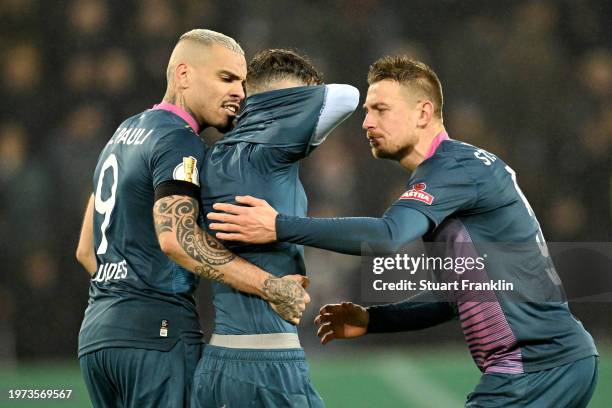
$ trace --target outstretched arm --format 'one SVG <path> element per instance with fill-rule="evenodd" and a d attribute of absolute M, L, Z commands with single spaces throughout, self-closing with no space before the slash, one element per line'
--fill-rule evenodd
<path fill-rule="evenodd" d="M 433 301 L 435 298 L 435 293 L 429 291 L 418 294 L 401 302 L 372 306 L 367 308 L 369 315 L 369 323 L 367 327 L 368 333 L 381 333 L 419 330 L 435 326 L 446 322 L 455 318 L 457 314 L 456 307 L 452 303 L 444 301 Z"/>
<path fill-rule="evenodd" d="M 323 306 L 315 319 L 315 323 L 318 327 L 317 335 L 321 338 L 321 343 L 325 344 L 334 339 L 347 339 L 361 336 L 367 333 L 382 333 L 420 330 L 446 322 L 456 317 L 456 308 L 449 302 L 431 302 L 432 292 L 424 292 L 398 303 L 379 305 L 366 308 L 349 302 L 344 302 L 340 304 L 330 304 Z"/>
<path fill-rule="evenodd" d="M 278 278 L 236 256 L 226 249 L 214 238 L 199 228 L 197 221 L 199 206 L 196 199 L 185 195 L 170 195 L 158 199 L 155 203 L 153 211 L 155 227 L 162 251 L 171 259 L 199 276 L 229 285 L 238 290 L 257 295 L 268 301 L 283 318 L 297 324 L 306 305 L 310 300 L 302 286 L 307 284 L 306 278 L 301 276 L 290 278 Z"/>
<path fill-rule="evenodd" d="M 266 201 L 247 196 L 248 197 L 236 197 L 236 201 L 247 206 L 242 206 L 220 203 L 214 205 L 215 210 L 225 211 L 225 213 L 209 213 L 208 218 L 219 222 L 210 223 L 211 230 L 219 231 L 216 235 L 219 239 L 239 241 L 251 243 L 264 243 L 276 241 L 290 242 L 360 256 L 363 244 L 367 244 L 376 252 L 394 252 L 406 244 L 424 235 L 430 227 L 430 221 L 425 215 L 414 209 L 398 205 L 391 206 L 381 218 L 359 217 L 331 218 L 319 218 L 279 215 Z"/>

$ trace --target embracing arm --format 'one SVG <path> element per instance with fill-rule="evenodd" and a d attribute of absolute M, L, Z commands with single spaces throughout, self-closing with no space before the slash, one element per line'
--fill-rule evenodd
<path fill-rule="evenodd" d="M 230 252 L 213 237 L 201 229 L 197 224 L 199 205 L 196 199 L 185 195 L 170 195 L 156 200 L 153 210 L 155 227 L 162 251 L 171 259 L 196 275 L 223 283 L 241 291 L 257 295 L 268 301 L 281 316 L 287 320 L 297 323 L 306 303 L 310 302 L 309 297 L 302 287 L 302 277 L 295 280 L 277 278 Z"/>
<path fill-rule="evenodd" d="M 404 245 L 420 237 L 426 233 L 429 227 L 429 219 L 419 211 L 407 207 L 393 206 L 381 218 L 361 217 L 327 218 L 295 217 L 280 215 L 276 218 L 276 232 L 278 241 L 290 242 L 353 255 L 361 255 L 362 244 L 369 244 L 374 251 L 395 252 Z"/>
<path fill-rule="evenodd" d="M 92 194 L 89 200 L 84 216 L 79 240 L 76 252 L 76 257 L 79 263 L 85 268 L 88 273 L 92 276 L 96 273 L 97 263 L 94 252 L 93 223 L 94 199 L 94 195 Z"/>
<path fill-rule="evenodd" d="M 430 226 L 430 219 L 418 210 L 399 205 L 395 205 L 389 208 L 382 218 L 357 217 L 335 218 L 316 218 L 279 215 L 266 201 L 248 196 L 237 196 L 236 200 L 241 206 L 223 203 L 214 204 L 214 209 L 226 213 L 209 213 L 208 218 L 217 222 L 210 223 L 211 230 L 220 231 L 216 234 L 219 239 L 256 243 L 266 243 L 276 241 L 290 242 L 353 255 L 361 255 L 362 244 L 368 244 L 377 252 L 393 252 L 425 234 Z"/>

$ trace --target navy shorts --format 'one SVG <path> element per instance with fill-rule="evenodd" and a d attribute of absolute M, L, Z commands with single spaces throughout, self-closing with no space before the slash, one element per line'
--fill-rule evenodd
<path fill-rule="evenodd" d="M 540 371 L 522 374 L 484 374 L 473 392 L 468 395 L 466 406 L 470 408 L 491 407 L 527 407 L 540 408 L 544 407 L 567 408 L 581 408 L 587 406 L 595 390 L 598 372 L 598 359 L 595 355 L 557 367 Z"/>
<path fill-rule="evenodd" d="M 324 403 L 310 382 L 308 373 L 309 369 L 304 357 L 304 351 L 300 349 L 268 350 L 255 350 L 235 349 L 206 345 L 201 359 L 197 367 L 194 381 L 191 408 L 243 408 L 248 407 L 285 408 L 324 408 Z"/>
<path fill-rule="evenodd" d="M 94 408 L 111 408 L 115 407 L 130 408 L 156 407 L 175 408 L 188 407 L 195 368 L 200 357 L 203 344 L 187 344 L 180 340 L 168 352 L 135 348 L 105 348 L 81 356 L 80 361 L 81 371 Z"/>

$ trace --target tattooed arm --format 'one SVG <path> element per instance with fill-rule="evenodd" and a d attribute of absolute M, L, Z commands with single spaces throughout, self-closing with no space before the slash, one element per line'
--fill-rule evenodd
<path fill-rule="evenodd" d="M 94 199 L 94 195 L 91 195 L 85 212 L 79 241 L 76 253 L 76 258 L 92 277 L 96 273 L 97 265 L 96 258 L 94 253 L 93 232 L 93 219 Z"/>
<path fill-rule="evenodd" d="M 155 228 L 162 251 L 172 260 L 199 276 L 223 283 L 241 291 L 257 295 L 268 301 L 277 313 L 286 320 L 297 324 L 306 304 L 311 300 L 302 286 L 306 284 L 305 277 L 277 278 L 241 258 L 237 257 L 229 251 L 212 236 L 200 229 L 197 223 L 199 208 L 197 200 L 185 195 L 171 195 L 156 200 L 153 210 Z"/>

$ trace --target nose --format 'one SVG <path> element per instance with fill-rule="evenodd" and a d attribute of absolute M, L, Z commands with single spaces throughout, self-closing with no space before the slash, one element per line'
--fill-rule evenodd
<path fill-rule="evenodd" d="M 369 113 L 367 113 L 362 124 L 362 128 L 365 130 L 370 130 L 375 128 L 375 126 L 374 121 Z"/>
<path fill-rule="evenodd" d="M 245 97 L 245 92 L 243 84 L 240 82 L 236 81 L 234 86 L 232 88 L 231 96 L 239 98 L 241 102 Z"/>

